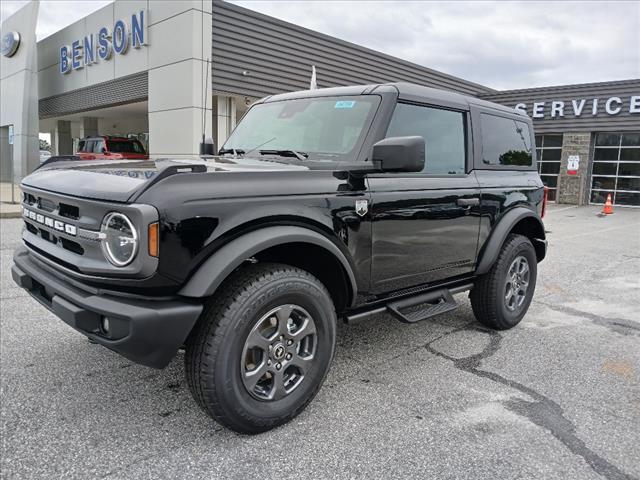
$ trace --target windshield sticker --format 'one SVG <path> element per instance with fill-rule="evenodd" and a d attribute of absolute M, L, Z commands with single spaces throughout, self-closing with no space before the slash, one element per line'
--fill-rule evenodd
<path fill-rule="evenodd" d="M 354 107 L 356 103 L 356 101 L 351 100 L 353 101 L 337 101 L 335 104 L 334 108 L 339 109 L 349 109 Z"/>

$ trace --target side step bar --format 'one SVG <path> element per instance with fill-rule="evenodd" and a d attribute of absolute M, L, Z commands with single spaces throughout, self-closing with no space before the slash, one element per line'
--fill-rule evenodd
<path fill-rule="evenodd" d="M 473 283 L 468 283 L 449 288 L 443 288 L 398 299 L 394 301 L 392 299 L 387 303 L 380 302 L 376 304 L 352 313 L 344 318 L 345 323 L 350 324 L 356 324 L 374 315 L 384 313 L 389 313 L 402 322 L 407 323 L 414 323 L 452 310 L 458 307 L 453 295 L 473 289 Z"/>
<path fill-rule="evenodd" d="M 402 322 L 407 323 L 415 323 L 452 310 L 458 306 L 448 289 L 444 289 L 431 292 L 388 304 L 387 307 L 388 312 Z"/>

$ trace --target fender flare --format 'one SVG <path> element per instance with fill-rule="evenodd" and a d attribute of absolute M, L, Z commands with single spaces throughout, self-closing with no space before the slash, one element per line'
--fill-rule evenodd
<path fill-rule="evenodd" d="M 306 243 L 315 245 L 326 249 L 339 260 L 344 269 L 351 287 L 351 303 L 355 299 L 357 292 L 357 284 L 355 275 L 348 260 L 340 249 L 327 237 L 315 231 L 306 228 L 294 226 L 276 226 L 262 228 L 243 235 L 230 242 L 211 255 L 196 271 L 179 292 L 180 296 L 200 298 L 212 295 L 224 280 L 247 259 L 268 248 L 288 243 Z"/>
<path fill-rule="evenodd" d="M 535 212 L 525 207 L 516 207 L 505 214 L 498 222 L 482 249 L 475 273 L 478 275 L 488 272 L 497 259 L 504 241 L 515 225 L 520 221 L 529 217 L 533 218 L 539 225 L 542 234 L 542 238 L 534 238 L 546 244 L 544 233 L 544 227 L 541 221 Z M 544 259 L 544 254 L 539 260 Z"/>

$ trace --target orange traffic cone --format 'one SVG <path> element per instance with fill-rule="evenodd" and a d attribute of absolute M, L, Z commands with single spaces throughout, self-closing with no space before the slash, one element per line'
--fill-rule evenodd
<path fill-rule="evenodd" d="M 613 211 L 613 206 L 612 201 L 611 194 L 608 194 L 607 199 L 604 205 L 604 207 L 602 213 L 606 215 L 615 213 Z"/>

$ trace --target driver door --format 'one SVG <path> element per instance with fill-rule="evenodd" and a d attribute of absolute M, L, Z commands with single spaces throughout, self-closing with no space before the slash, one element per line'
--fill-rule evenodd
<path fill-rule="evenodd" d="M 419 135 L 425 138 L 426 152 L 425 167 L 421 173 L 384 173 L 367 175 L 372 198 L 372 263 L 371 286 L 374 293 L 383 293 L 438 281 L 472 272 L 475 266 L 480 226 L 480 188 L 474 172 L 469 171 L 471 162 L 467 160 L 471 150 L 468 134 L 468 112 L 441 109 L 433 107 L 399 103 L 396 107 L 386 137 Z"/>

